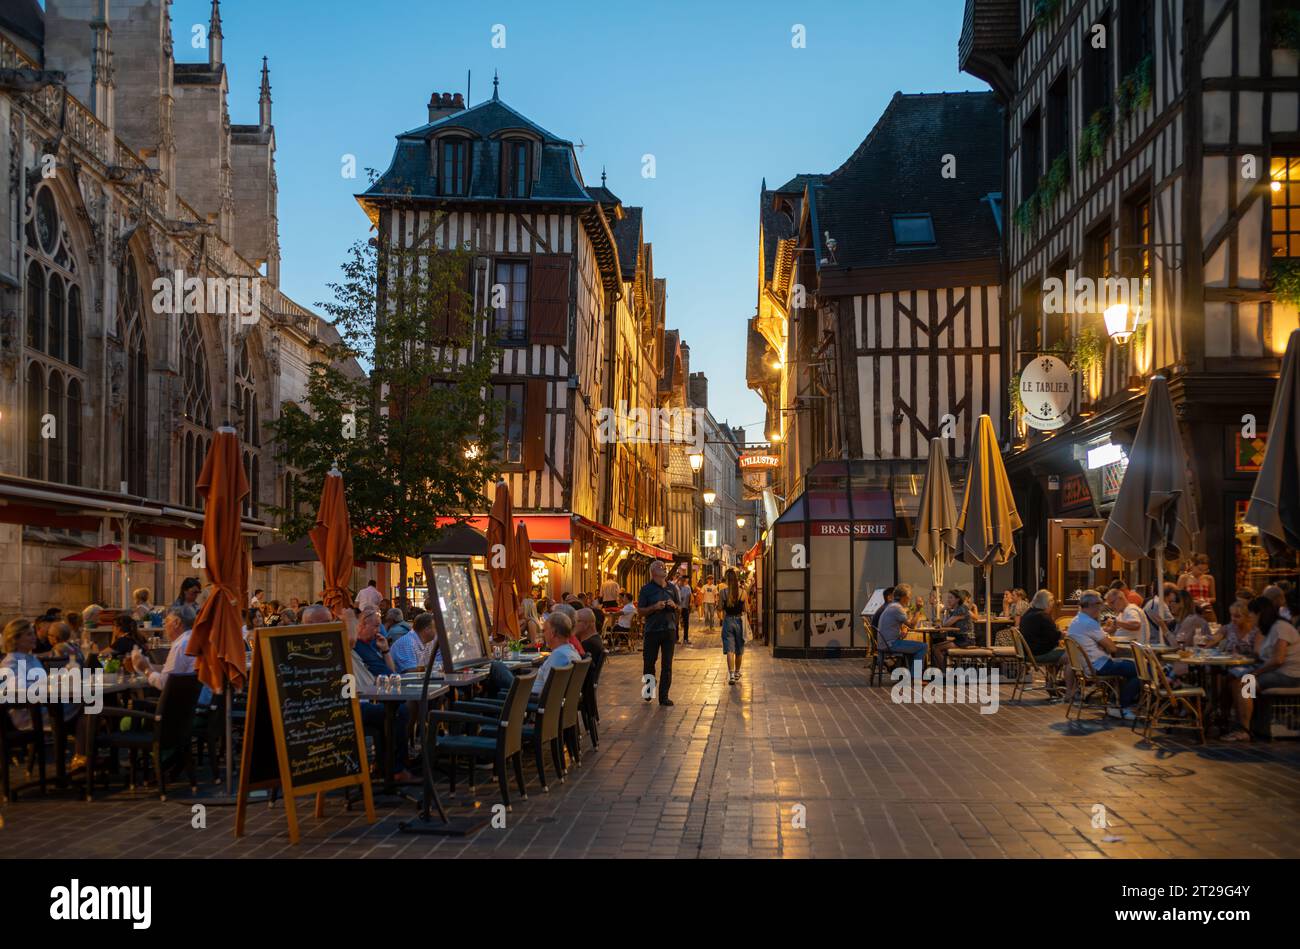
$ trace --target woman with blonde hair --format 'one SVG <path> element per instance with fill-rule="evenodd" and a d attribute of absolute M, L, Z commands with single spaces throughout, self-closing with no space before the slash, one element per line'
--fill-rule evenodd
<path fill-rule="evenodd" d="M 537 643 L 541 641 L 541 623 L 537 613 L 536 601 L 530 597 L 525 597 L 520 603 L 518 617 L 522 625 L 521 632 L 529 643 Z"/>
<path fill-rule="evenodd" d="M 740 585 L 738 576 L 734 568 L 729 568 L 726 574 L 725 582 L 718 596 L 718 604 L 721 608 L 723 617 L 722 624 L 721 641 L 729 672 L 729 684 L 734 684 L 740 680 L 742 673 L 741 669 L 745 644 L 743 615 L 746 607 L 745 595 Z"/>
<path fill-rule="evenodd" d="M 6 656 L 0 661 L 0 669 L 9 669 L 16 678 L 26 686 L 48 678 L 42 661 L 33 653 L 36 646 L 36 631 L 32 623 L 23 617 L 9 621 L 4 628 L 0 644 Z M 85 718 L 76 726 L 75 752 L 72 762 L 72 769 L 84 766 L 86 761 L 85 750 L 88 746 Z M 32 712 L 27 708 L 17 707 L 8 710 L 13 727 L 20 731 L 31 731 L 33 727 Z M 74 703 L 61 703 L 64 722 L 74 721 L 81 712 L 81 706 Z M 3 767 L 8 767 L 9 762 L 0 762 Z M 61 627 L 67 628 L 65 624 L 59 623 Z"/>

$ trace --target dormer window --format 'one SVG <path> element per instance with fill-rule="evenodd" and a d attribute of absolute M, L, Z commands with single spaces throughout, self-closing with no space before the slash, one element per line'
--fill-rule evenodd
<path fill-rule="evenodd" d="M 468 140 L 460 137 L 448 137 L 440 140 L 438 144 L 440 156 L 439 163 L 439 191 L 441 195 L 455 196 L 467 194 L 469 177 L 468 164 Z"/>
<path fill-rule="evenodd" d="M 533 143 L 523 138 L 512 138 L 502 141 L 502 196 L 512 198 L 526 198 L 530 196 L 532 177 L 532 161 Z"/>
<path fill-rule="evenodd" d="M 932 219 L 929 213 L 921 214 L 902 214 L 893 216 L 893 230 L 895 245 L 902 247 L 929 246 L 935 244 L 935 235 Z"/>

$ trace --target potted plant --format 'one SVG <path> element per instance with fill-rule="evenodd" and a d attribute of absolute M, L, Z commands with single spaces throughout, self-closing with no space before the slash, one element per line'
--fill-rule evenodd
<path fill-rule="evenodd" d="M 1081 169 L 1104 155 L 1105 146 L 1113 129 L 1112 112 L 1110 106 L 1093 112 L 1088 124 L 1081 130 L 1077 154 L 1077 163 Z"/>
<path fill-rule="evenodd" d="M 1050 208 L 1058 197 L 1064 192 L 1070 180 L 1070 167 L 1067 154 L 1063 152 L 1052 161 L 1046 174 L 1040 181 L 1038 191 L 1040 209 Z"/>
<path fill-rule="evenodd" d="M 1027 234 L 1031 231 L 1038 218 L 1040 210 L 1039 195 L 1035 192 L 1022 200 L 1013 215 L 1014 222 L 1021 231 Z"/>
<path fill-rule="evenodd" d="M 1279 258 L 1272 262 L 1267 285 L 1278 302 L 1300 307 L 1300 258 Z"/>
<path fill-rule="evenodd" d="M 524 639 L 507 639 L 507 646 L 511 660 L 519 660 L 522 656 L 522 650 L 525 643 Z"/>
<path fill-rule="evenodd" d="M 1151 102 L 1153 85 L 1153 58 L 1149 54 L 1128 74 L 1121 79 L 1116 90 L 1116 108 L 1121 118 L 1127 118 L 1136 111 L 1146 108 Z"/>

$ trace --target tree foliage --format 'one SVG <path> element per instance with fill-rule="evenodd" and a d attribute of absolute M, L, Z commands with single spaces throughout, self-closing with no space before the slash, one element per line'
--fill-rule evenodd
<path fill-rule="evenodd" d="M 487 340 L 470 288 L 471 254 L 461 249 L 438 249 L 433 236 L 437 221 L 405 247 L 382 247 L 379 240 L 360 241 L 349 247 L 338 281 L 329 285 L 334 300 L 318 304 L 338 329 L 342 343 L 329 347 L 325 359 L 313 364 L 305 403 L 285 405 L 273 427 L 279 460 L 298 473 L 297 510 L 275 509 L 287 537 L 303 536 L 312 526 L 325 475 L 334 466 L 342 473 L 358 557 L 375 555 L 400 561 L 405 582 L 405 557 L 418 557 L 422 546 L 437 535 L 437 518 L 461 518 L 485 509 L 484 488 L 495 478 L 497 406 L 492 400 L 490 376 L 497 353 Z M 347 371 L 353 358 L 372 367 L 368 375 Z"/>

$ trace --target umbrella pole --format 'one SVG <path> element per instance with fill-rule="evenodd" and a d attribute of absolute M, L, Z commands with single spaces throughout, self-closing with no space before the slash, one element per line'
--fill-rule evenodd
<path fill-rule="evenodd" d="M 992 642 L 991 619 L 992 621 L 991 606 L 992 602 L 991 595 L 991 566 L 986 565 L 985 569 L 986 591 L 985 626 L 986 624 L 986 647 L 991 647 Z"/>
<path fill-rule="evenodd" d="M 230 683 L 226 683 L 225 694 L 225 737 L 226 759 L 225 763 L 226 779 L 226 793 L 228 797 L 234 795 L 233 780 L 233 739 L 232 716 L 232 701 Z"/>

